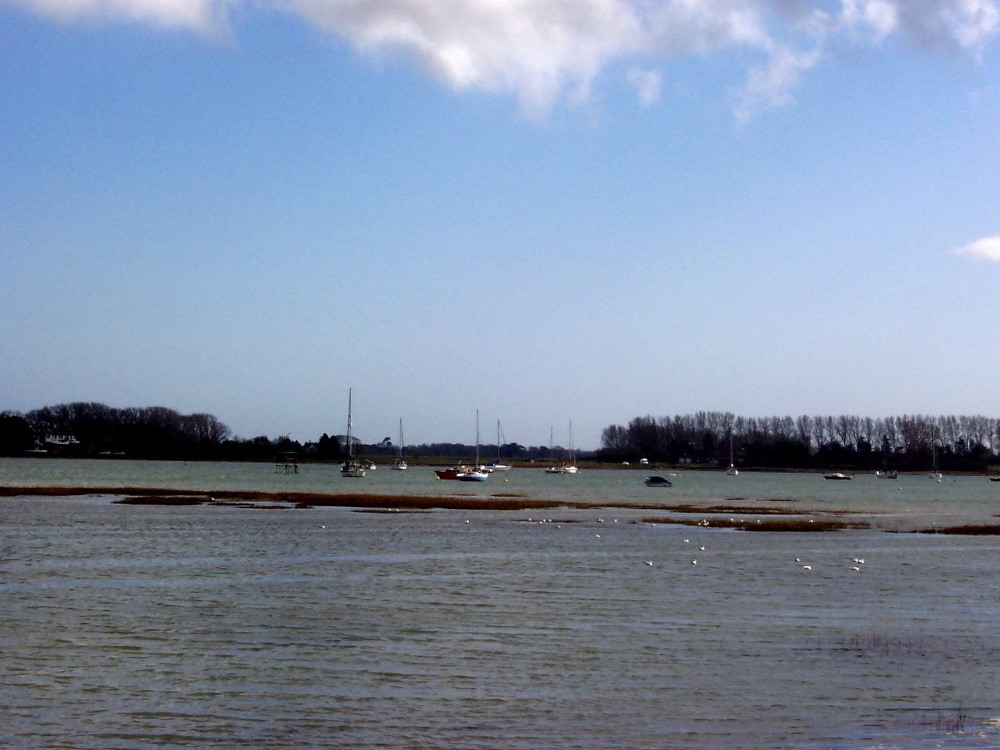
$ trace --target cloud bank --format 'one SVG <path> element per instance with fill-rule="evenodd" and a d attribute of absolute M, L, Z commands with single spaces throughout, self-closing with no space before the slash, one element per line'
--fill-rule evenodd
<path fill-rule="evenodd" d="M 764 110 L 789 104 L 805 73 L 821 63 L 831 43 L 845 39 L 854 44 L 879 44 L 894 35 L 923 47 L 950 49 L 978 56 L 1000 31 L 1000 0 L 0 0 L 65 23 L 86 19 L 129 21 L 206 33 L 225 31 L 234 15 L 256 11 L 276 11 L 291 14 L 350 44 L 363 55 L 410 59 L 454 90 L 475 90 L 515 96 L 527 112 L 543 116 L 555 103 L 588 101 L 597 78 L 606 72 L 620 70 L 644 106 L 658 100 L 662 74 L 654 68 L 682 55 L 708 56 L 728 49 L 749 52 L 750 63 L 743 86 L 733 97 L 734 114 L 743 121 Z"/>
<path fill-rule="evenodd" d="M 987 262 L 1000 263 L 1000 234 L 989 237 L 983 238 L 963 246 L 952 249 L 955 254 L 977 260 Z"/>

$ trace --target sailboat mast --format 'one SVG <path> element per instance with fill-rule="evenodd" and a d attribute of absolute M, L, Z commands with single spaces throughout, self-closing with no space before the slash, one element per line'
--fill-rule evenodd
<path fill-rule="evenodd" d="M 347 432 L 348 454 L 348 458 L 353 458 L 352 426 L 352 389 L 349 387 L 349 402 L 348 419 Z"/>

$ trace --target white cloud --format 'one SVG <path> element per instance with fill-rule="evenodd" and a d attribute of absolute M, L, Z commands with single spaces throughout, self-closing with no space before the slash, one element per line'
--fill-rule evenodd
<path fill-rule="evenodd" d="M 989 237 L 983 238 L 963 246 L 953 248 L 952 252 L 958 255 L 981 261 L 1000 263 L 1000 234 Z"/>
<path fill-rule="evenodd" d="M 645 106 L 649 106 L 659 101 L 662 87 L 662 79 L 660 74 L 655 71 L 647 71 L 637 68 L 633 68 L 628 71 L 627 79 L 636 89 L 640 102 Z"/>
<path fill-rule="evenodd" d="M 726 50 L 742 50 L 759 59 L 748 69 L 745 87 L 734 99 L 734 113 L 742 121 L 768 108 L 787 106 L 805 73 L 819 64 L 829 43 L 844 37 L 857 44 L 878 43 L 894 34 L 924 46 L 958 49 L 978 56 L 1000 32 L 1000 0 L 0 0 L 0 4 L 15 4 L 67 23 L 78 19 L 127 20 L 212 34 L 225 28 L 233 12 L 276 11 L 292 14 L 347 42 L 363 54 L 412 60 L 454 90 L 477 90 L 517 97 L 527 112 L 541 116 L 560 101 L 586 101 L 597 78 L 616 63 L 627 63 L 626 80 L 635 87 L 644 106 L 656 101 L 662 84 L 659 73 L 647 72 L 672 57 L 691 55 L 707 56 Z"/>
<path fill-rule="evenodd" d="M 287 8 L 348 40 L 359 50 L 375 54 L 402 50 L 455 89 L 475 89 L 516 95 L 528 111 L 542 113 L 562 95 L 585 100 L 594 77 L 613 59 L 641 52 L 645 35 L 635 7 L 625 0 L 382 0 L 378 2 L 354 0 L 289 0 Z"/>
<path fill-rule="evenodd" d="M 763 110 L 773 108 L 786 106 L 794 101 L 791 91 L 797 86 L 802 75 L 817 64 L 821 53 L 817 50 L 799 53 L 786 49 L 778 49 L 771 56 L 766 66 L 752 69 L 748 72 L 747 81 L 744 87 L 736 96 L 734 111 L 738 122 L 745 123 Z"/>
<path fill-rule="evenodd" d="M 22 6 L 62 22 L 71 22 L 82 18 L 117 19 L 148 23 L 169 28 L 187 28 L 206 33 L 216 27 L 224 20 L 227 3 L 219 0 L 0 0 L 0 5 L 4 2 Z"/>

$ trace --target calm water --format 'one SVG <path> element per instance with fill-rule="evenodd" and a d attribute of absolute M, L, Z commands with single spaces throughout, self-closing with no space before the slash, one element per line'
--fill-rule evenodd
<path fill-rule="evenodd" d="M 530 512 L 359 513 L 343 509 L 283 510 L 115 505 L 112 497 L 0 498 L 0 748 L 258 747 L 263 748 L 861 748 L 1000 747 L 1000 551 L 996 538 L 855 531 L 817 534 L 736 532 L 641 521 L 651 513 L 633 508 L 545 511 L 549 524 Z M 433 480 L 428 469 L 402 473 L 379 470 L 364 480 L 343 480 L 329 468 L 304 467 L 298 476 L 274 476 L 270 466 L 51 461 L 0 461 L 0 485 L 65 484 L 330 491 L 506 493 L 627 504 L 647 502 L 739 503 L 869 513 L 888 529 L 958 520 L 985 521 L 1000 511 L 1000 487 L 980 479 L 825 482 L 816 476 L 683 474 L 670 490 L 648 490 L 638 472 L 582 472 L 573 478 L 523 471 L 476 488 Z"/>

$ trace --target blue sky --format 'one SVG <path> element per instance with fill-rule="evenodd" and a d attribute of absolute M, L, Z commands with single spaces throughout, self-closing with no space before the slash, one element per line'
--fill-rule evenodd
<path fill-rule="evenodd" d="M 995 0 L 562 0 L 471 2 L 467 0 L 0 0 L 0 409 L 22 410 L 74 400 L 214 413 L 241 437 L 289 435 L 303 441 L 344 430 L 348 388 L 353 386 L 356 433 L 365 441 L 396 434 L 401 417 L 408 442 L 473 441 L 477 408 L 488 440 L 501 420 L 506 438 L 525 444 L 565 443 L 570 420 L 578 447 L 598 448 L 601 428 L 636 417 L 721 409 L 748 416 L 815 414 L 998 414 L 1000 294 L 1000 4 Z"/>

